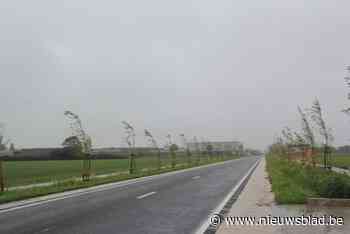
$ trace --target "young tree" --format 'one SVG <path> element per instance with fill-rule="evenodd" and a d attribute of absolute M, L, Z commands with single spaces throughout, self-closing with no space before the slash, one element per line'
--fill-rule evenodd
<path fill-rule="evenodd" d="M 280 157 L 285 157 L 287 152 L 285 143 L 284 142 L 282 137 L 276 135 L 273 142 L 268 148 L 268 152 L 274 154 L 278 155 Z"/>
<path fill-rule="evenodd" d="M 345 77 L 345 81 L 349 89 L 350 87 L 350 66 L 346 66 L 348 67 L 346 68 L 348 73 L 348 76 Z M 350 107 L 346 108 L 341 111 L 347 114 L 350 114 Z M 348 97 L 347 95 L 348 100 L 350 100 L 350 93 L 348 93 Z"/>
<path fill-rule="evenodd" d="M 172 160 L 171 161 L 172 168 L 175 168 L 176 166 L 176 151 L 178 150 L 178 146 L 172 142 L 172 139 L 170 134 L 169 134 L 166 136 L 168 140 L 168 144 L 169 150 L 171 157 Z"/>
<path fill-rule="evenodd" d="M 207 158 L 207 161 L 210 161 L 210 155 L 208 153 L 207 146 L 209 143 L 205 141 L 205 140 L 202 136 L 200 145 L 201 147 L 200 146 L 201 150 L 201 154 L 204 158 L 207 154 L 206 160 Z"/>
<path fill-rule="evenodd" d="M 13 150 L 12 152 L 10 147 L 10 153 L 8 150 L 8 145 L 10 141 L 10 139 L 5 140 L 5 136 L 4 138 L 5 132 L 5 125 L 2 123 L 0 123 L 0 151 L 4 151 L 5 150 L 7 151 L 6 153 L 12 154 L 13 152 Z M 3 192 L 5 188 L 5 182 L 3 173 L 3 166 L 2 159 L 0 156 L 0 192 Z"/>
<path fill-rule="evenodd" d="M 193 142 L 195 146 L 195 150 L 197 155 L 196 160 L 197 158 L 196 162 L 197 166 L 200 162 L 201 155 L 200 152 L 200 147 L 196 136 L 193 137 Z"/>
<path fill-rule="evenodd" d="M 135 169 L 135 161 L 134 157 L 135 145 L 135 132 L 133 127 L 132 126 L 132 125 L 125 121 L 122 121 L 122 123 L 124 127 L 126 135 L 125 140 L 128 146 L 130 151 L 129 158 L 129 173 L 132 174 L 134 173 Z"/>
<path fill-rule="evenodd" d="M 208 143 L 207 141 L 206 148 L 208 155 L 209 160 L 212 160 L 213 149 L 213 145 L 209 142 Z"/>
<path fill-rule="evenodd" d="M 191 154 L 188 144 L 187 140 L 184 134 L 180 134 L 180 136 L 182 140 L 184 147 L 186 151 L 187 158 L 187 162 L 190 166 L 191 162 Z"/>
<path fill-rule="evenodd" d="M 7 150 L 8 146 L 8 145 L 10 141 L 9 139 L 5 140 L 5 125 L 2 123 L 0 123 L 0 151 L 5 150 Z"/>
<path fill-rule="evenodd" d="M 301 122 L 302 136 L 305 142 L 305 144 L 309 145 L 311 152 L 311 156 L 312 164 L 315 168 L 316 162 L 314 157 L 315 141 L 315 137 L 313 131 L 306 114 L 298 105 L 298 111 L 301 117 Z"/>
<path fill-rule="evenodd" d="M 4 182 L 3 169 L 3 165 L 1 157 L 0 159 L 0 192 L 3 192 L 5 188 Z M 3 139 L 4 139 L 3 135 L 3 131 L 4 127 L 3 124 L 0 123 L 0 151 L 2 150 L 6 150 L 6 144 L 3 143 Z"/>
<path fill-rule="evenodd" d="M 64 114 L 70 121 L 70 125 L 72 132 L 72 136 L 76 136 L 80 143 L 82 148 L 82 152 L 87 156 L 85 157 L 89 157 L 91 150 L 92 145 L 91 138 L 85 131 L 83 127 L 82 122 L 79 116 L 70 111 L 65 111 Z"/>
<path fill-rule="evenodd" d="M 286 147 L 286 152 L 288 160 L 290 160 L 291 155 L 293 155 L 291 151 L 294 147 L 298 147 L 298 140 L 301 140 L 297 138 L 299 137 L 297 136 L 301 136 L 295 132 L 291 132 L 293 131 L 288 127 L 284 127 L 286 128 L 282 129 L 282 136 L 284 141 L 285 149 Z"/>
<path fill-rule="evenodd" d="M 287 146 L 298 147 L 302 147 L 304 146 L 306 142 L 303 136 L 297 132 L 295 131 L 293 132 L 289 127 L 285 127 L 282 131 L 282 135 L 285 141 L 284 141 Z"/>
<path fill-rule="evenodd" d="M 293 132 L 294 136 L 294 138 L 296 146 L 300 146 L 301 147 L 305 146 L 306 142 L 303 136 L 301 135 L 297 132 Z"/>
<path fill-rule="evenodd" d="M 330 168 L 330 159 L 329 157 L 331 152 L 330 151 L 330 143 L 332 142 L 333 138 L 331 131 L 331 129 L 327 127 L 324 119 L 321 106 L 318 100 L 319 99 L 315 99 L 311 108 L 310 111 L 311 118 L 314 122 L 318 128 L 319 132 L 319 133 L 323 139 L 323 145 L 324 149 L 323 151 L 324 163 L 324 167 L 326 168 Z"/>
<path fill-rule="evenodd" d="M 72 132 L 72 136 L 77 138 L 80 144 L 81 150 L 82 153 L 84 158 L 83 161 L 83 170 L 82 177 L 83 181 L 86 181 L 90 179 L 91 171 L 91 159 L 90 157 L 92 145 L 90 136 L 86 133 L 83 127 L 82 122 L 78 115 L 70 111 L 65 111 L 64 114 L 69 120 L 70 121 L 70 125 Z"/>
<path fill-rule="evenodd" d="M 155 139 L 151 133 L 146 128 L 145 130 L 145 135 L 148 141 L 153 147 L 157 149 L 157 157 L 158 155 L 157 166 L 158 170 L 162 169 L 161 168 L 161 152 L 156 140 Z"/>
<path fill-rule="evenodd" d="M 287 152 L 287 148 L 285 143 L 282 137 L 278 136 L 277 137 L 275 141 L 276 150 L 278 151 L 275 151 L 281 156 L 285 156 L 285 154 L 289 153 Z"/>
<path fill-rule="evenodd" d="M 309 123 L 306 113 L 298 106 L 298 111 L 301 117 L 302 123 L 302 135 L 306 142 L 308 144 L 312 147 L 314 147 L 315 143 L 315 137 L 311 126 Z"/>
<path fill-rule="evenodd" d="M 295 145 L 296 142 L 294 133 L 293 133 L 289 127 L 284 127 L 286 128 L 282 129 L 282 135 L 284 139 L 287 146 L 290 146 Z"/>

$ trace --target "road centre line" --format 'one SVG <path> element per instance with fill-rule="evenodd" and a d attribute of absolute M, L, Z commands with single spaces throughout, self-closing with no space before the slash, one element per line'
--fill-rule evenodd
<path fill-rule="evenodd" d="M 137 197 L 137 199 L 142 199 L 155 194 L 157 193 L 153 191 L 154 192 L 150 192 Z"/>
<path fill-rule="evenodd" d="M 100 185 L 88 188 L 79 189 L 65 192 L 43 196 L 44 197 L 33 198 L 26 200 L 1 204 L 0 207 L 0 214 L 21 209 L 42 205 L 53 202 L 69 198 L 77 197 L 92 193 L 100 192 L 108 190 L 126 186 L 138 183 L 142 183 L 169 176 L 182 173 L 203 169 L 203 168 L 214 167 L 230 163 L 234 161 L 239 161 L 244 160 L 244 157 L 240 158 L 207 165 L 174 171 L 166 173 L 133 179 L 107 184 Z"/>

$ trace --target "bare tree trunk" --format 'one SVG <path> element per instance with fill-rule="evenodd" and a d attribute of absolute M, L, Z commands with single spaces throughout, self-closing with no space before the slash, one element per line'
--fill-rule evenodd
<path fill-rule="evenodd" d="M 157 162 L 158 166 L 157 164 L 158 170 L 161 170 L 161 152 L 158 148 L 158 153 Z"/>
<path fill-rule="evenodd" d="M 311 146 L 311 156 L 313 168 L 317 167 L 316 166 L 316 162 L 315 157 L 316 153 L 313 146 L 312 148 Z"/>
<path fill-rule="evenodd" d="M 1 159 L 0 161 L 0 192 L 4 192 L 5 187 L 4 183 L 3 168 L 3 163 Z"/>
<path fill-rule="evenodd" d="M 186 150 L 187 157 L 188 165 L 191 165 L 191 153 L 189 149 Z"/>
<path fill-rule="evenodd" d="M 91 162 L 90 155 L 88 154 L 84 154 L 83 165 L 82 180 L 84 181 L 88 181 L 90 180 L 91 172 Z"/>
<path fill-rule="evenodd" d="M 330 160 L 330 147 L 327 145 L 325 145 L 324 148 L 324 153 L 323 151 L 324 157 L 324 168 L 327 169 L 331 169 Z"/>
<path fill-rule="evenodd" d="M 307 151 L 306 153 L 306 148 L 304 145 L 302 148 L 301 146 L 302 156 L 302 165 L 305 166 L 306 162 L 306 157 Z"/>
<path fill-rule="evenodd" d="M 175 168 L 176 166 L 176 152 L 173 150 L 170 151 L 171 157 L 171 161 L 172 159 L 171 165 L 172 163 L 172 168 Z"/>
<path fill-rule="evenodd" d="M 327 166 L 327 158 L 326 149 L 326 145 L 323 150 L 323 155 L 324 167 L 326 170 Z"/>
<path fill-rule="evenodd" d="M 199 165 L 200 164 L 201 156 L 201 152 L 199 151 L 197 152 L 198 156 L 197 154 L 197 160 L 196 164 Z"/>
<path fill-rule="evenodd" d="M 129 156 L 129 174 L 133 174 L 134 172 L 134 155 L 132 152 Z"/>

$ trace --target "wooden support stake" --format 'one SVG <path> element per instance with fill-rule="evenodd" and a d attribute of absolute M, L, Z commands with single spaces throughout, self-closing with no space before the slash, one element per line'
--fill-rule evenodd
<path fill-rule="evenodd" d="M 1 159 L 0 161 L 0 192 L 4 192 L 5 188 L 4 182 L 3 169 L 3 163 Z"/>

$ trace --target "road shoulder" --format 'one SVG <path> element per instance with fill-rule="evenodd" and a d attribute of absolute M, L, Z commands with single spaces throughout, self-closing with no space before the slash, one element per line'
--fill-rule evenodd
<path fill-rule="evenodd" d="M 306 216 L 310 215 L 319 217 L 325 215 L 330 215 L 344 218 L 345 225 L 341 226 L 323 226 L 319 225 L 313 226 L 291 226 L 283 225 L 270 226 L 236 225 L 228 225 L 224 220 L 216 233 L 223 234 L 227 234 L 231 233 L 240 234 L 259 234 L 295 233 L 299 234 L 328 233 L 340 234 L 341 233 L 349 233 L 350 227 L 350 223 L 346 221 L 350 219 L 350 208 L 320 207 L 309 207 L 305 205 L 277 205 L 274 200 L 274 195 L 271 191 L 271 187 L 266 170 L 266 163 L 265 158 L 263 158 L 243 190 L 239 197 L 226 216 L 229 217 L 245 217 L 252 216 L 257 218 L 261 217 L 272 216 L 287 217 L 294 216 L 294 217 L 303 215 Z"/>

